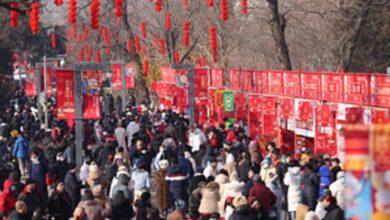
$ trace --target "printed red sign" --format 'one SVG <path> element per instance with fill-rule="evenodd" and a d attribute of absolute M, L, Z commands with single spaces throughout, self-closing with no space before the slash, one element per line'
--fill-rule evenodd
<path fill-rule="evenodd" d="M 75 114 L 74 91 L 74 81 L 73 70 L 56 70 L 57 88 L 57 118 L 60 119 L 73 119 L 75 118 Z"/>
<path fill-rule="evenodd" d="M 253 81 L 253 71 L 247 71 L 247 70 L 242 72 L 243 78 L 243 90 L 248 92 L 252 92 L 254 90 Z"/>
<path fill-rule="evenodd" d="M 322 78 L 323 78 L 322 87 L 323 99 L 327 101 L 340 102 L 344 101 L 343 100 L 344 94 L 344 82 L 343 84 L 344 79 L 344 75 L 339 73 L 323 73 Z"/>
<path fill-rule="evenodd" d="M 280 99 L 280 117 L 284 119 L 288 119 L 293 117 L 294 115 L 294 99 L 290 99 L 284 98 L 285 99 Z"/>
<path fill-rule="evenodd" d="M 214 69 L 209 69 L 211 70 L 210 75 L 211 73 L 211 87 L 218 88 L 223 88 L 224 83 L 223 82 L 223 69 L 221 68 L 212 68 Z"/>
<path fill-rule="evenodd" d="M 127 64 L 126 67 L 126 88 L 130 89 L 135 88 L 135 82 L 136 72 L 137 74 L 136 68 L 134 64 Z"/>
<path fill-rule="evenodd" d="M 319 106 L 316 110 L 316 125 L 315 152 L 317 154 L 327 154 L 332 156 L 337 155 L 336 132 L 336 122 L 335 113 L 332 106 L 327 104 Z"/>
<path fill-rule="evenodd" d="M 115 90 L 121 89 L 122 87 L 122 65 L 120 64 L 112 64 L 112 88 Z"/>
<path fill-rule="evenodd" d="M 37 95 L 36 84 L 36 70 L 33 68 L 27 70 L 27 77 L 26 81 L 25 90 L 26 96 L 32 97 L 30 96 L 35 96 Z"/>
<path fill-rule="evenodd" d="M 101 78 L 100 80 L 101 75 L 98 70 L 86 70 L 82 71 L 81 75 L 83 82 L 83 119 L 101 119 L 100 100 Z"/>
<path fill-rule="evenodd" d="M 299 72 L 285 71 L 283 75 L 284 75 L 284 93 L 286 96 L 290 96 L 299 97 L 301 92 L 301 81 L 300 77 L 301 73 Z"/>
<path fill-rule="evenodd" d="M 251 112 L 260 112 L 262 108 L 262 101 L 261 96 L 257 95 L 250 95 L 248 96 L 249 110 Z"/>
<path fill-rule="evenodd" d="M 194 90 L 195 96 L 196 98 L 200 98 L 203 97 L 203 98 L 207 97 L 208 81 L 208 70 L 203 68 L 196 68 L 194 71 Z"/>
<path fill-rule="evenodd" d="M 380 109 L 372 108 L 371 111 L 372 119 L 372 123 L 375 124 L 383 124 L 390 123 L 390 110 L 386 109 Z"/>
<path fill-rule="evenodd" d="M 317 99 L 321 99 L 321 74 L 319 73 L 304 73 L 301 75 L 302 87 L 302 91 L 301 96 L 304 98 Z"/>
<path fill-rule="evenodd" d="M 371 104 L 374 105 L 384 107 L 390 107 L 390 80 L 386 75 L 380 74 L 376 74 L 371 77 L 371 90 L 372 94 Z"/>
<path fill-rule="evenodd" d="M 231 69 L 233 70 L 229 70 L 229 76 L 230 84 L 230 88 L 234 90 L 241 90 L 242 88 L 241 75 L 241 71 L 239 70 Z"/>
<path fill-rule="evenodd" d="M 269 94 L 279 95 L 283 95 L 284 94 L 283 79 L 283 72 L 274 71 L 270 71 L 268 72 L 269 82 Z"/>
<path fill-rule="evenodd" d="M 262 94 L 267 94 L 269 90 L 268 77 L 268 72 L 264 71 L 255 71 L 255 81 L 256 91 Z"/>
<path fill-rule="evenodd" d="M 247 113 L 247 109 L 246 98 L 245 94 L 241 93 L 236 93 L 235 96 L 235 101 L 236 119 L 239 120 L 243 119 L 242 120 L 246 121 L 247 117 L 248 117 Z"/>
<path fill-rule="evenodd" d="M 348 103 L 361 104 L 368 104 L 369 102 L 370 93 L 369 89 L 370 85 L 370 75 L 368 74 L 361 74 L 355 73 L 353 74 L 345 74 L 344 83 L 345 98 L 344 101 Z"/>
<path fill-rule="evenodd" d="M 263 132 L 262 130 L 263 135 L 271 137 L 276 137 L 277 135 L 277 130 L 278 126 L 277 119 L 276 98 L 272 97 L 271 97 L 264 97 L 263 100 Z"/>

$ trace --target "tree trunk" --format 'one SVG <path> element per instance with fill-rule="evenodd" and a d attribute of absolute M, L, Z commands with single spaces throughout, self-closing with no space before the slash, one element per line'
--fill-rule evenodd
<path fill-rule="evenodd" d="M 289 51 L 285 36 L 286 20 L 284 16 L 279 14 L 278 4 L 278 0 L 267 0 L 270 15 L 269 20 L 270 25 L 273 36 L 277 49 L 279 55 L 278 56 L 279 61 L 281 62 L 286 70 L 292 70 L 292 67 L 290 58 Z"/>

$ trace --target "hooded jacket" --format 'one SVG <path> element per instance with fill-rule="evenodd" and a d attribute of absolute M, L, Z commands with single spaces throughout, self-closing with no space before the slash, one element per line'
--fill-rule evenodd
<path fill-rule="evenodd" d="M 223 206 L 225 206 L 226 200 L 229 198 L 233 198 L 242 196 L 242 193 L 245 186 L 245 184 L 242 180 L 240 183 L 237 179 L 230 178 L 231 182 L 225 184 L 224 187 L 224 191 L 223 198 L 222 203 L 223 201 Z M 233 207 L 229 206 L 227 206 L 225 210 L 226 210 L 225 216 L 227 220 L 233 212 Z"/>
<path fill-rule="evenodd" d="M 319 185 L 319 179 L 316 173 L 311 170 L 307 168 L 306 168 L 304 172 L 303 178 L 302 180 L 304 189 L 303 190 L 303 204 L 309 206 L 309 210 L 315 210 L 315 208 L 317 201 Z"/>
<path fill-rule="evenodd" d="M 184 199 L 186 194 L 187 184 L 187 179 L 188 177 L 186 172 L 184 168 L 178 165 L 173 165 L 168 168 L 167 175 L 165 178 L 169 183 L 169 190 L 175 200 L 178 199 Z"/>
<path fill-rule="evenodd" d="M 4 185 L 3 187 L 4 189 L 0 196 L 0 212 L 3 213 L 9 213 L 14 209 L 16 200 L 15 197 L 15 191 L 14 193 L 11 189 L 11 187 L 14 183 L 14 181 L 10 179 L 8 179 L 4 181 Z"/>
<path fill-rule="evenodd" d="M 128 184 L 130 180 L 128 176 L 125 174 L 120 174 L 118 178 L 118 184 L 115 186 L 114 187 L 112 193 L 114 199 L 116 195 L 119 191 L 121 191 L 123 192 L 126 199 L 131 200 L 132 200 L 132 197 L 130 192 L 128 188 Z"/>
<path fill-rule="evenodd" d="M 300 173 L 300 167 L 290 167 L 284 178 L 284 184 L 289 187 L 288 188 L 287 196 L 288 206 L 288 211 L 292 212 L 296 211 L 298 204 L 302 202 L 301 184 L 302 180 Z"/>
<path fill-rule="evenodd" d="M 28 149 L 29 141 L 26 139 L 21 135 L 20 134 L 15 142 L 13 150 L 13 156 L 20 159 L 21 158 L 27 158 L 28 156 Z"/>
<path fill-rule="evenodd" d="M 326 186 L 327 188 L 331 183 L 331 173 L 329 167 L 325 165 L 324 165 L 320 167 L 319 172 L 320 177 L 319 194 L 319 198 L 322 198 L 323 196 L 323 192 Z"/>
<path fill-rule="evenodd" d="M 202 197 L 201 202 L 199 208 L 199 213 L 209 214 L 217 212 L 219 212 L 218 201 L 220 200 L 219 187 L 218 183 L 214 182 L 211 182 L 201 189 L 201 193 Z"/>

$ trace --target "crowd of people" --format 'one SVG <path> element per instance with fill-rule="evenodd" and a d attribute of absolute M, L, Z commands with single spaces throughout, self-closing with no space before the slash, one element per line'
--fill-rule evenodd
<path fill-rule="evenodd" d="M 161 110 L 150 109 L 142 105 L 136 106 L 134 101 L 129 103 L 124 112 L 115 111 L 112 98 L 103 102 L 104 110 L 102 120 L 84 121 L 83 144 L 83 163 L 80 167 L 75 164 L 77 151 L 75 143 L 75 132 L 71 122 L 56 119 L 55 102 L 50 109 L 48 126 L 43 126 L 36 114 L 34 103 L 19 92 L 12 104 L 2 109 L 0 129 L 0 151 L 1 177 L 0 211 L 2 219 L 21 220 L 25 219 L 86 220 L 158 219 L 179 220 L 185 219 L 214 220 L 220 219 L 233 220 L 288 220 L 312 220 L 316 219 L 331 220 L 344 219 L 344 175 L 339 160 L 325 155 L 314 155 L 308 150 L 298 157 L 291 152 L 286 152 L 273 142 L 263 145 L 256 140 L 251 140 L 244 128 L 230 120 L 225 120 L 217 126 L 209 125 L 196 125 L 190 128 L 187 115 L 169 110 Z"/>

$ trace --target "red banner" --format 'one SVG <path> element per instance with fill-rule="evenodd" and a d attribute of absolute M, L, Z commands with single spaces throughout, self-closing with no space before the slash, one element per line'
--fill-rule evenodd
<path fill-rule="evenodd" d="M 208 70 L 203 68 L 196 68 L 194 71 L 194 88 L 195 98 L 207 98 L 208 80 Z"/>
<path fill-rule="evenodd" d="M 241 90 L 242 88 L 242 84 L 241 79 L 242 79 L 241 75 L 241 71 L 240 70 L 236 70 L 232 69 L 233 70 L 229 70 L 230 89 L 237 90 Z"/>
<path fill-rule="evenodd" d="M 271 94 L 278 95 L 282 95 L 284 94 L 283 79 L 283 72 L 270 71 L 268 74 L 269 80 L 269 93 Z"/>
<path fill-rule="evenodd" d="M 27 70 L 27 77 L 26 81 L 25 90 L 26 96 L 35 96 L 37 95 L 36 84 L 36 70 L 33 68 Z"/>
<path fill-rule="evenodd" d="M 335 73 L 324 73 L 322 77 L 323 79 L 322 85 L 323 99 L 327 101 L 338 102 L 343 102 L 344 94 L 344 78 L 343 74 Z"/>
<path fill-rule="evenodd" d="M 345 74 L 344 83 L 345 98 L 344 101 L 348 103 L 361 104 L 368 104 L 370 95 L 369 89 L 370 85 L 370 75 L 368 74 L 359 74 L 356 73 L 352 74 Z"/>
<path fill-rule="evenodd" d="M 317 99 L 321 99 L 321 74 L 319 73 L 304 73 L 301 75 L 301 79 L 302 83 L 301 82 L 302 87 L 302 91 L 301 96 L 304 98 Z"/>
<path fill-rule="evenodd" d="M 221 68 L 212 68 L 214 69 L 210 69 L 211 79 L 211 87 L 218 88 L 223 88 L 224 86 L 224 85 L 223 69 Z"/>
<path fill-rule="evenodd" d="M 363 123 L 363 109 L 359 107 L 351 107 L 346 109 L 346 123 L 349 124 L 358 124 Z"/>
<path fill-rule="evenodd" d="M 293 117 L 294 115 L 294 105 L 295 107 L 294 99 L 291 99 L 285 98 L 280 100 L 280 117 L 284 119 L 288 119 Z"/>
<path fill-rule="evenodd" d="M 268 81 L 268 73 L 265 71 L 256 71 L 254 72 L 255 78 L 255 83 L 256 91 L 263 94 L 267 94 L 269 90 Z"/>
<path fill-rule="evenodd" d="M 246 102 L 246 98 L 245 94 L 241 93 L 236 93 L 235 96 L 235 104 L 236 118 L 237 120 L 241 120 L 246 121 L 248 116 L 247 114 L 247 110 L 248 110 Z"/>
<path fill-rule="evenodd" d="M 254 91 L 253 80 L 253 71 L 244 71 L 242 72 L 243 76 L 243 90 L 248 92 L 252 92 Z"/>
<path fill-rule="evenodd" d="M 286 72 L 285 70 L 284 75 L 284 93 L 286 96 L 290 96 L 299 97 L 301 93 L 301 81 L 300 77 L 301 73 L 299 72 Z"/>
<path fill-rule="evenodd" d="M 316 127 L 315 150 L 315 154 L 327 154 L 333 156 L 337 156 L 336 130 L 336 115 L 334 110 L 336 107 L 326 104 L 319 106 L 316 110 Z"/>
<path fill-rule="evenodd" d="M 57 118 L 60 119 L 75 119 L 75 114 L 74 91 L 74 79 L 73 70 L 56 70 L 57 88 Z"/>
<path fill-rule="evenodd" d="M 120 64 L 112 64 L 112 88 L 115 90 L 121 89 L 122 87 L 122 65 Z"/>
<path fill-rule="evenodd" d="M 390 123 L 390 110 L 384 109 L 378 109 L 372 108 L 371 110 L 372 120 L 372 124 L 383 124 Z"/>
<path fill-rule="evenodd" d="M 130 89 L 135 88 L 135 79 L 137 71 L 136 70 L 136 66 L 133 64 L 127 64 L 126 67 L 126 88 Z"/>
<path fill-rule="evenodd" d="M 264 97 L 263 100 L 263 129 L 262 134 L 266 136 L 272 137 L 276 137 L 277 135 L 278 124 L 277 121 L 276 98 L 272 97 Z"/>
<path fill-rule="evenodd" d="M 101 75 L 99 71 L 97 70 L 86 70 L 82 71 L 81 75 L 83 82 L 83 119 L 100 119 L 101 117 L 100 103 Z"/>
<path fill-rule="evenodd" d="M 390 107 L 390 80 L 386 75 L 380 74 L 376 74 L 371 77 L 371 90 L 373 94 L 372 95 L 371 104 L 374 105 L 384 107 Z"/>
<path fill-rule="evenodd" d="M 249 111 L 252 112 L 260 112 L 262 108 L 262 101 L 261 96 L 257 95 L 249 95 L 248 98 Z"/>

